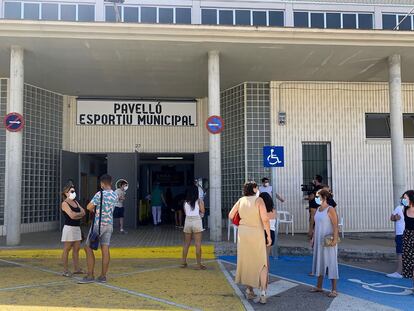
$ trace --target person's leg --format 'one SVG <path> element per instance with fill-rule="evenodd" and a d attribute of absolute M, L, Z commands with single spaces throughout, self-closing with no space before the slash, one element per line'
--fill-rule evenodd
<path fill-rule="evenodd" d="M 402 274 L 402 254 L 397 254 L 397 274 L 398 272 L 401 276 Z"/>
<path fill-rule="evenodd" d="M 153 223 L 155 225 L 157 225 L 157 208 L 156 206 L 152 206 Z"/>
<path fill-rule="evenodd" d="M 337 297 L 338 296 L 337 289 L 337 279 L 331 279 L 332 286 L 332 290 L 331 291 L 328 295 L 328 297 L 333 298 Z"/>
<path fill-rule="evenodd" d="M 161 206 L 157 206 L 157 221 L 159 225 L 162 221 L 161 220 L 162 207 Z"/>
<path fill-rule="evenodd" d="M 207 268 L 203 265 L 202 264 L 202 259 L 201 261 L 202 255 L 202 248 L 201 250 L 202 242 L 202 232 L 199 232 L 194 234 L 194 238 L 196 251 L 196 256 L 197 264 L 199 269 L 203 269 Z"/>
<path fill-rule="evenodd" d="M 77 241 L 73 243 L 72 254 L 73 264 L 74 268 L 74 272 L 78 272 L 81 270 L 79 264 L 79 257 L 80 245 L 80 241 Z"/>
<path fill-rule="evenodd" d="M 95 258 L 93 250 L 87 245 L 84 249 L 86 254 L 87 260 L 87 277 L 94 278 L 94 274 Z"/>
<path fill-rule="evenodd" d="M 119 219 L 120 227 L 120 231 L 123 232 L 124 230 L 124 218 L 122 217 L 120 218 Z"/>
<path fill-rule="evenodd" d="M 183 214 L 182 210 L 180 210 L 178 211 L 179 227 L 182 227 L 183 225 Z"/>
<path fill-rule="evenodd" d="M 191 242 L 192 238 L 192 234 L 190 233 L 184 233 L 184 242 L 183 247 L 182 260 L 182 264 L 183 266 L 187 266 L 187 260 L 188 252 Z"/>
<path fill-rule="evenodd" d="M 64 242 L 64 246 L 62 256 L 62 260 L 64 272 L 64 274 L 68 273 L 68 258 L 70 250 L 72 247 L 73 242 Z"/>
<path fill-rule="evenodd" d="M 318 276 L 317 283 L 317 289 L 318 289 L 322 290 L 323 282 L 323 276 Z"/>
<path fill-rule="evenodd" d="M 109 245 L 107 245 L 101 244 L 102 262 L 102 268 L 101 277 L 106 277 L 107 274 L 109 269 L 110 257 Z"/>
<path fill-rule="evenodd" d="M 178 217 L 178 212 L 176 209 L 174 212 L 175 226 L 178 227 L 179 226 Z"/>
<path fill-rule="evenodd" d="M 263 268 L 260 274 L 260 290 L 262 291 L 262 295 L 267 289 L 268 281 L 268 267 L 263 267 Z"/>

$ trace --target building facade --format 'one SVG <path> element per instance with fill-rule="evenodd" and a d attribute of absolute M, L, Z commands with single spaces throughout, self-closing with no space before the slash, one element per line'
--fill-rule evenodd
<path fill-rule="evenodd" d="M 133 228 L 143 223 L 144 198 L 151 190 L 151 183 L 161 179 L 177 193 L 196 177 L 209 181 L 210 225 L 214 227 L 212 239 L 221 239 L 221 227 L 227 225 L 226 214 L 241 194 L 242 184 L 247 180 L 271 177 L 274 187 L 287 201 L 276 208 L 292 213 L 297 231 L 307 232 L 308 214 L 301 185 L 310 183 L 315 174 L 320 174 L 333 190 L 346 232 L 391 231 L 393 226 L 388 220 L 398 192 L 414 187 L 414 77 L 410 69 L 414 62 L 413 56 L 414 5 L 407 1 L 366 0 L 340 1 L 189 1 L 127 1 L 117 5 L 102 1 L 26 1 L 0 0 L 0 111 L 2 116 L 20 109 L 26 120 L 25 129 L 17 134 L 0 129 L 0 235 L 6 235 L 19 216 L 20 233 L 59 229 L 60 187 L 69 180 L 75 181 L 83 205 L 95 190 L 98 176 L 107 171 L 116 178 L 127 178 L 133 190 L 128 198 L 128 225 Z M 102 111 L 119 103 L 132 104 L 135 110 L 159 104 L 177 124 L 166 123 L 136 124 L 105 121 Z M 285 167 L 268 169 L 263 167 L 263 146 L 285 146 Z M 21 135 L 22 158 L 20 179 L 13 180 L 12 152 L 17 135 Z M 215 114 L 223 116 L 225 127 L 221 135 L 210 135 L 204 125 L 208 117 Z M 84 124 L 80 111 L 84 108 L 99 119 Z M 177 122 L 186 114 L 192 115 L 192 125 Z M 13 56 L 15 51 L 25 59 L 17 64 Z M 80 107 L 90 101 L 98 102 L 102 106 Z M 18 216 L 7 202 L 18 204 Z M 125 110 L 120 116 L 139 112 Z M 20 201 L 9 201 L 17 193 Z M 15 193 L 13 185 L 19 185 L 20 192 Z M 401 60 L 395 68 L 393 59 Z"/>

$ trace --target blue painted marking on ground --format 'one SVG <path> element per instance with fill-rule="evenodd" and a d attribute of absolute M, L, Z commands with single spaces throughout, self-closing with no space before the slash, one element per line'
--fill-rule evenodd
<path fill-rule="evenodd" d="M 385 276 L 385 274 L 339 264 L 339 273 L 340 279 L 338 283 L 338 291 L 351 296 L 398 309 L 409 311 L 414 310 L 414 295 L 395 295 L 407 291 L 413 287 L 413 281 L 408 279 L 392 279 Z M 284 256 L 277 259 L 270 259 L 270 273 L 284 278 L 314 286 L 316 283 L 316 278 L 308 275 L 311 270 L 312 264 L 312 257 L 296 257 Z M 219 259 L 234 263 L 238 262 L 236 256 L 223 256 Z M 367 284 L 371 284 L 370 289 L 363 288 L 363 284 L 350 281 L 352 279 L 361 281 Z M 324 282 L 324 288 L 330 289 L 330 281 L 326 279 Z M 384 291 L 385 293 L 375 291 Z"/>

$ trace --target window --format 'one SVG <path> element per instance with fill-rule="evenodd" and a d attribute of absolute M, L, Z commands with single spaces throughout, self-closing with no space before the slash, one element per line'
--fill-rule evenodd
<path fill-rule="evenodd" d="M 94 5 L 78 5 L 78 21 L 84 22 L 95 21 L 95 9 Z"/>
<path fill-rule="evenodd" d="M 312 142 L 303 142 L 302 145 L 302 155 L 303 177 L 303 184 L 310 184 L 316 175 L 321 175 L 323 178 L 323 184 L 332 185 L 331 180 L 332 180 L 331 171 L 331 147 L 330 143 Z"/>
<path fill-rule="evenodd" d="M 294 12 L 294 27 L 309 27 L 309 16 L 308 12 Z"/>
<path fill-rule="evenodd" d="M 157 8 L 155 7 L 142 7 L 141 10 L 141 22 L 144 23 L 156 23 L 157 21 Z"/>
<path fill-rule="evenodd" d="M 42 20 L 54 20 L 54 21 L 58 20 L 59 9 L 58 4 L 44 3 L 42 5 L 41 11 L 42 9 Z"/>
<path fill-rule="evenodd" d="M 191 24 L 191 9 L 189 8 L 176 8 L 176 24 Z"/>
<path fill-rule="evenodd" d="M 251 20 L 250 11 L 246 10 L 236 10 L 236 25 L 251 25 Z"/>
<path fill-rule="evenodd" d="M 383 114 L 367 113 L 365 117 L 366 138 L 391 138 L 390 129 L 390 114 Z M 414 138 L 414 114 L 404 114 L 403 118 L 404 138 Z"/>
<path fill-rule="evenodd" d="M 253 25 L 258 26 L 267 26 L 267 12 L 263 11 L 253 11 Z"/>
<path fill-rule="evenodd" d="M 358 28 L 361 29 L 373 29 L 373 15 L 371 14 L 358 14 Z"/>
<path fill-rule="evenodd" d="M 219 13 L 219 24 L 222 25 L 234 25 L 233 12 L 233 10 L 220 10 Z"/>
<path fill-rule="evenodd" d="M 174 12 L 173 8 L 159 8 L 159 23 L 166 24 L 173 24 L 174 22 Z"/>
<path fill-rule="evenodd" d="M 105 7 L 105 21 L 112 22 L 116 22 L 116 17 L 115 8 L 113 5 L 109 5 Z M 120 17 L 121 21 L 122 19 L 122 7 L 120 6 L 118 6 L 118 10 Z"/>
<path fill-rule="evenodd" d="M 21 19 L 21 10 L 22 10 L 20 2 L 5 2 L 4 7 L 4 17 L 7 19 Z"/>
<path fill-rule="evenodd" d="M 396 15 L 387 14 L 383 14 L 385 15 L 382 15 L 383 23 L 383 29 L 392 30 L 397 26 L 396 17 Z"/>
<path fill-rule="evenodd" d="M 357 28 L 356 21 L 356 14 L 343 14 L 343 28 L 346 29 L 355 29 Z"/>
<path fill-rule="evenodd" d="M 126 7 L 128 6 L 124 7 L 124 22 L 133 23 L 137 23 L 139 20 L 139 8 L 137 7 Z"/>
<path fill-rule="evenodd" d="M 37 3 L 24 3 L 24 19 L 34 20 L 38 20 L 40 17 L 39 13 L 40 5 Z"/>
<path fill-rule="evenodd" d="M 284 12 L 278 11 L 269 11 L 269 26 L 276 26 L 283 27 L 284 25 Z"/>
<path fill-rule="evenodd" d="M 399 15 L 398 18 L 398 22 L 399 24 L 398 29 L 401 30 L 412 30 L 412 17 L 410 16 Z"/>
<path fill-rule="evenodd" d="M 324 15 L 323 13 L 311 13 L 311 27 L 314 28 L 325 28 Z"/>
<path fill-rule="evenodd" d="M 202 12 L 202 24 L 212 25 L 216 25 L 217 23 L 217 10 L 213 9 L 203 9 Z"/>
<path fill-rule="evenodd" d="M 341 27 L 341 14 L 339 13 L 327 13 L 326 16 L 326 28 L 335 29 L 340 29 Z"/>
<path fill-rule="evenodd" d="M 76 5 L 63 5 L 62 3 L 61 8 L 61 20 L 66 21 L 76 21 Z"/>

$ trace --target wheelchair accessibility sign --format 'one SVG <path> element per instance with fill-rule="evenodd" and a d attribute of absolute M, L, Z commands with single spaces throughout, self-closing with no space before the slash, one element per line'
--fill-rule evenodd
<path fill-rule="evenodd" d="M 264 167 L 284 167 L 284 147 L 282 146 L 264 146 L 263 149 L 263 155 Z"/>

